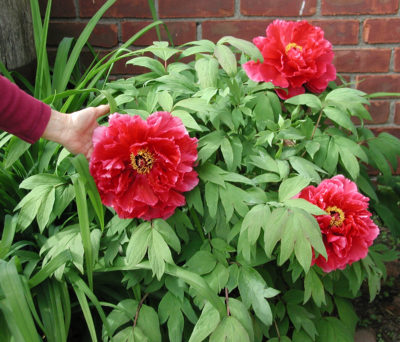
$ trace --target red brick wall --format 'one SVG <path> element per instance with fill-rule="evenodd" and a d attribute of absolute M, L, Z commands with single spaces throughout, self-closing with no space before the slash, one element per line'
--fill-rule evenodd
<path fill-rule="evenodd" d="M 256 36 L 265 34 L 265 28 L 275 17 L 290 20 L 306 19 L 325 30 L 325 37 L 333 43 L 335 51 L 335 64 L 338 72 L 346 78 L 356 83 L 359 89 L 368 92 L 386 91 L 391 92 L 400 92 L 400 23 L 399 0 L 234 0 L 155 0 L 159 17 L 166 22 L 176 45 L 198 39 L 208 39 L 216 41 L 222 36 L 230 35 L 249 40 Z M 89 40 L 94 46 L 105 53 L 115 48 L 151 21 L 151 15 L 147 0 L 119 0 L 109 9 Z M 55 47 L 63 36 L 78 36 L 89 19 L 106 0 L 53 0 L 52 18 L 48 40 L 50 48 Z M 374 121 L 368 124 L 378 130 L 384 129 L 400 137 L 400 101 L 393 98 L 373 100 L 370 110 Z M 154 29 L 135 43 L 139 45 L 151 44 L 157 38 Z M 113 72 L 123 77 L 133 71 L 121 63 Z M 48 0 L 41 0 L 43 6 Z"/>

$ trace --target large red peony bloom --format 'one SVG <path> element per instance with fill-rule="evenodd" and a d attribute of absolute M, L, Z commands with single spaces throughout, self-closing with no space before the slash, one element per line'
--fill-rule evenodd
<path fill-rule="evenodd" d="M 318 27 L 313 26 L 305 21 L 293 22 L 280 20 L 276 20 L 266 28 L 266 37 L 261 36 L 253 39 L 254 43 L 262 53 L 264 60 L 263 64 L 259 61 L 249 61 L 242 66 L 250 79 L 257 82 L 261 81 L 268 82 L 272 82 L 275 86 L 286 89 L 276 89 L 277 93 L 283 100 L 305 92 L 304 85 L 312 92 L 319 93 L 325 90 L 329 81 L 336 79 L 336 69 L 332 64 L 332 60 L 334 56 L 331 43 L 324 38 L 324 32 Z"/>
<path fill-rule="evenodd" d="M 328 213 L 327 215 L 315 216 L 320 226 L 328 258 L 327 260 L 321 255 L 313 259 L 313 264 L 315 263 L 326 272 L 329 272 L 336 269 L 344 269 L 346 266 L 367 256 L 368 248 L 379 233 L 379 229 L 370 218 L 371 214 L 368 210 L 368 203 L 369 199 L 358 192 L 356 184 L 341 175 L 322 181 L 317 187 L 309 186 L 302 190 L 296 197 L 302 198 L 316 205 Z"/>
<path fill-rule="evenodd" d="M 97 185 L 102 201 L 105 205 L 113 207 L 121 218 L 140 218 L 148 220 L 155 218 L 161 218 L 165 219 L 172 215 L 176 207 L 185 205 L 185 198 L 181 193 L 193 189 L 198 183 L 198 175 L 193 169 L 193 165 L 197 158 L 197 139 L 190 137 L 180 119 L 167 112 L 156 112 L 148 117 L 146 121 L 137 116 L 114 114 L 109 117 L 109 127 L 100 127 L 95 130 L 93 138 L 94 149 L 90 161 L 90 171 Z"/>

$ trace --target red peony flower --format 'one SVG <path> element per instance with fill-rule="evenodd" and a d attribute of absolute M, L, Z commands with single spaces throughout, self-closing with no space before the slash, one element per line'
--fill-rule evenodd
<path fill-rule="evenodd" d="M 250 79 L 257 82 L 261 81 L 268 82 L 272 82 L 275 86 L 287 89 L 276 89 L 277 93 L 283 100 L 305 92 L 304 85 L 312 92 L 319 93 L 325 90 L 329 81 L 336 79 L 336 69 L 332 64 L 332 60 L 334 56 L 331 43 L 324 38 L 324 32 L 318 27 L 313 26 L 305 21 L 293 22 L 280 20 L 276 20 L 266 28 L 266 37 L 261 36 L 253 39 L 254 43 L 261 52 L 264 58 L 264 62 L 256 61 L 249 61 L 242 66 Z"/>
<path fill-rule="evenodd" d="M 321 229 L 323 239 L 327 252 L 328 259 L 327 260 L 321 255 L 313 259 L 313 264 L 315 263 L 326 272 L 329 272 L 336 269 L 344 269 L 346 266 L 367 256 L 368 252 L 368 247 L 372 245 L 373 241 L 379 234 L 379 229 L 371 219 L 371 214 L 368 210 L 368 203 L 369 199 L 358 192 L 356 184 L 341 175 L 322 181 L 317 187 L 309 186 L 302 190 L 296 197 L 302 198 L 326 211 L 328 215 L 316 216 Z"/>
<path fill-rule="evenodd" d="M 161 218 L 165 219 L 172 215 L 176 207 L 185 205 L 185 198 L 181 193 L 193 189 L 198 183 L 198 175 L 193 169 L 193 165 L 197 158 L 197 139 L 190 137 L 180 119 L 167 112 L 156 112 L 149 116 L 146 121 L 137 116 L 114 114 L 109 117 L 109 127 L 99 127 L 94 131 L 93 142 L 94 148 L 90 162 L 90 171 L 97 185 L 102 201 L 105 205 L 113 207 L 121 218 L 141 218 L 147 220 L 155 218 Z"/>

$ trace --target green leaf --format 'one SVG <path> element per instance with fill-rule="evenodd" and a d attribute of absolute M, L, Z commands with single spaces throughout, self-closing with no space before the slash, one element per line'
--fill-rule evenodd
<path fill-rule="evenodd" d="M 264 248 L 266 255 L 270 258 L 275 247 L 277 243 L 281 238 L 286 226 L 289 215 L 288 214 L 288 209 L 284 208 L 278 208 L 273 210 L 267 223 L 266 223 L 264 235 Z"/>
<path fill-rule="evenodd" d="M 304 199 L 300 198 L 293 198 L 285 200 L 283 202 L 286 206 L 291 207 L 302 209 L 311 214 L 316 215 L 326 215 L 327 213 L 323 210 L 317 206 Z"/>
<path fill-rule="evenodd" d="M 224 45 L 216 45 L 214 50 L 214 54 L 218 61 L 221 66 L 230 77 L 234 76 L 237 72 L 237 62 L 235 56 L 231 50 L 227 47 Z"/>
<path fill-rule="evenodd" d="M 328 118 L 339 125 L 349 130 L 354 134 L 356 134 L 356 130 L 354 125 L 351 120 L 347 112 L 343 111 L 338 108 L 332 107 L 325 107 L 323 111 Z"/>
<path fill-rule="evenodd" d="M 28 305 L 26 299 L 25 290 L 20 277 L 18 274 L 15 263 L 15 258 L 7 262 L 0 260 L 0 288 L 2 295 L 0 299 L 0 307 L 12 335 L 16 340 L 37 342 L 41 341 L 37 331 Z"/>
<path fill-rule="evenodd" d="M 216 329 L 219 324 L 220 320 L 220 316 L 218 312 L 211 304 L 207 302 L 204 307 L 201 314 L 199 319 L 196 324 L 193 330 L 188 342 L 200 342 L 204 340 Z"/>
<path fill-rule="evenodd" d="M 315 316 L 312 314 L 305 308 L 298 305 L 292 304 L 287 304 L 287 309 L 288 315 L 290 319 L 295 327 L 296 331 L 300 331 L 302 328 L 306 331 L 311 338 L 312 341 L 314 341 L 317 334 L 317 330 L 315 325 L 313 321 L 315 320 Z"/>
<path fill-rule="evenodd" d="M 38 285 L 45 280 L 45 279 L 50 277 L 58 268 L 66 263 L 71 260 L 71 253 L 69 250 L 65 250 L 59 254 L 48 263 L 44 266 L 30 279 L 28 283 L 31 288 L 32 288 Z"/>
<path fill-rule="evenodd" d="M 160 280 L 165 270 L 165 262 L 173 264 L 172 256 L 169 248 L 162 236 L 157 230 L 153 229 L 151 232 L 149 241 L 148 254 L 149 261 L 154 275 L 156 275 L 157 279 Z"/>
<path fill-rule="evenodd" d="M 347 149 L 343 147 L 342 146 L 339 150 L 339 154 L 342 162 L 344 166 L 349 173 L 352 179 L 355 180 L 358 178 L 360 170 L 359 163 L 356 157 Z"/>
<path fill-rule="evenodd" d="M 233 166 L 234 158 L 232 147 L 230 142 L 228 138 L 225 137 L 222 142 L 221 145 L 221 151 L 225 161 L 227 165 L 228 170 L 233 170 Z"/>
<path fill-rule="evenodd" d="M 261 227 L 265 227 L 265 226 L 268 221 L 270 214 L 270 210 L 268 206 L 260 204 L 253 207 L 246 215 L 242 223 L 241 230 L 242 232 L 247 230 L 248 236 L 248 240 L 251 245 L 255 244 L 258 238 L 260 233 Z"/>
<path fill-rule="evenodd" d="M 171 112 L 173 108 L 173 99 L 171 95 L 166 91 L 162 91 L 162 92 L 157 93 L 157 96 L 159 104 L 160 104 L 164 111 Z"/>
<path fill-rule="evenodd" d="M 312 94 L 302 94 L 300 95 L 294 96 L 284 102 L 286 103 L 296 105 L 305 105 L 311 108 L 314 113 L 320 111 L 322 107 L 321 101 L 320 101 L 318 97 Z"/>
<path fill-rule="evenodd" d="M 280 201 L 284 201 L 289 199 L 296 195 L 304 188 L 309 185 L 310 181 L 310 179 L 304 177 L 299 175 L 285 180 L 280 184 L 279 189 L 279 199 Z"/>
<path fill-rule="evenodd" d="M 231 316 L 236 318 L 244 328 L 246 331 L 250 340 L 250 341 L 254 341 L 254 333 L 252 320 L 250 315 L 244 304 L 240 301 L 234 298 L 229 297 L 229 307 L 231 315 Z"/>
<path fill-rule="evenodd" d="M 195 68 L 200 85 L 200 89 L 213 88 L 217 87 L 218 67 L 218 62 L 215 58 L 211 57 L 204 57 L 206 58 L 201 58 L 197 60 L 195 64 Z"/>
<path fill-rule="evenodd" d="M 206 183 L 207 182 L 211 182 L 220 186 L 225 187 L 224 176 L 226 172 L 222 169 L 217 166 L 210 164 L 207 163 L 197 169 L 198 174 L 201 180 Z"/>
<path fill-rule="evenodd" d="M 290 163 L 295 170 L 301 175 L 312 180 L 316 183 L 320 183 L 321 179 L 318 173 L 319 172 L 325 173 L 325 171 L 321 169 L 316 165 L 309 161 L 301 157 L 295 156 L 290 156 L 289 159 Z"/>
<path fill-rule="evenodd" d="M 350 330 L 350 331 L 354 333 L 356 327 L 359 320 L 359 319 L 354 309 L 352 304 L 349 300 L 335 296 L 334 299 L 338 312 L 339 316 L 341 320 Z"/>
<path fill-rule="evenodd" d="M 251 59 L 256 60 L 260 60 L 258 61 L 263 62 L 263 57 L 260 51 L 255 45 L 250 42 L 249 41 L 230 36 L 225 36 L 220 39 L 217 44 L 221 44 L 228 43 L 233 46 L 235 47 L 242 52 L 248 55 Z"/>
<path fill-rule="evenodd" d="M 326 301 L 324 288 L 322 283 L 319 277 L 313 269 L 310 269 L 308 273 L 307 272 L 304 281 L 304 289 L 305 287 L 304 296 L 304 303 L 306 303 L 312 295 L 312 297 L 315 303 L 320 308 L 322 304 L 326 304 Z"/>
<path fill-rule="evenodd" d="M 334 317 L 324 317 L 317 322 L 318 338 L 317 336 L 316 342 L 335 342 L 339 341 L 344 342 L 354 342 L 354 335 L 344 323 L 338 319 Z"/>
<path fill-rule="evenodd" d="M 164 66 L 157 60 L 149 57 L 143 56 L 139 57 L 136 57 L 127 61 L 126 64 L 130 64 L 147 68 L 153 71 L 158 75 L 161 76 L 166 75 L 166 72 Z"/>
<path fill-rule="evenodd" d="M 4 168 L 6 169 L 10 167 L 28 150 L 31 145 L 28 143 L 16 137 L 12 137 L 9 144 L 7 146 L 7 151 L 6 156 L 4 160 Z"/>
<path fill-rule="evenodd" d="M 14 216 L 6 215 L 4 219 L 4 227 L 2 232 L 2 236 L 0 242 L 0 259 L 4 259 L 4 258 L 8 253 L 10 249 L 15 235 L 18 216 Z"/>
<path fill-rule="evenodd" d="M 181 253 L 181 247 L 179 238 L 171 227 L 165 220 L 160 219 L 156 219 L 152 221 L 154 229 L 158 231 L 162 236 L 165 240 L 167 244 L 173 248 L 177 253 Z"/>
<path fill-rule="evenodd" d="M 171 113 L 172 116 L 179 117 L 182 121 L 183 125 L 188 129 L 190 129 L 196 131 L 202 131 L 201 127 L 200 127 L 196 121 L 188 112 L 181 110 L 173 110 Z"/>
<path fill-rule="evenodd" d="M 66 183 L 66 180 L 56 175 L 52 174 L 39 174 L 32 176 L 25 179 L 21 182 L 20 187 L 20 188 L 25 189 L 29 189 L 31 190 L 38 186 L 44 186 L 42 185 L 51 186 L 58 186 Z"/>
<path fill-rule="evenodd" d="M 88 212 L 86 194 L 85 189 L 84 182 L 81 175 L 76 176 L 71 178 L 73 183 L 75 192 L 76 200 L 80 229 L 84 251 L 86 271 L 88 277 L 89 283 L 89 287 L 93 289 L 93 248 L 90 236 L 89 216 Z"/>
<path fill-rule="evenodd" d="M 37 215 L 37 220 L 40 232 L 42 233 L 49 220 L 51 214 L 53 209 L 53 207 L 55 200 L 55 189 L 53 186 L 46 195 L 44 195 L 41 205 L 39 207 Z"/>
<path fill-rule="evenodd" d="M 206 274 L 212 271 L 216 265 L 217 261 L 213 254 L 205 250 L 199 250 L 201 251 L 197 251 L 187 262 L 186 265 L 190 271 L 194 272 L 200 275 Z"/>
<path fill-rule="evenodd" d="M 249 336 L 244 328 L 236 318 L 231 316 L 229 316 L 224 318 L 217 328 L 210 337 L 209 341 L 212 342 L 228 341 L 237 342 L 250 342 Z"/>
<path fill-rule="evenodd" d="M 145 255 L 148 247 L 151 231 L 151 224 L 148 222 L 144 222 L 136 228 L 129 241 L 126 252 L 127 260 L 127 264 L 135 265 L 141 262 Z"/>
<path fill-rule="evenodd" d="M 268 302 L 265 298 L 265 291 L 267 290 L 267 286 L 264 280 L 258 272 L 252 268 L 244 266 L 240 269 L 239 282 L 238 284 L 241 297 L 243 302 L 246 307 L 252 306 L 256 315 L 265 325 L 270 326 L 272 323 L 273 318 L 272 313 L 270 306 Z"/>
<path fill-rule="evenodd" d="M 209 215 L 213 218 L 215 218 L 217 212 L 218 206 L 219 194 L 218 190 L 218 186 L 213 183 L 209 182 L 208 181 L 205 185 L 205 199 L 208 207 Z"/>

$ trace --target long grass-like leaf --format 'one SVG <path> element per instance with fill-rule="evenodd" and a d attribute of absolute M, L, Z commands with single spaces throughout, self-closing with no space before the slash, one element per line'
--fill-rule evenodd
<path fill-rule="evenodd" d="M 16 215 L 14 216 L 6 215 L 4 225 L 4 227 L 1 240 L 0 241 L 0 259 L 2 259 L 6 256 L 9 251 L 13 241 L 16 229 L 17 222 L 18 216 Z"/>
<path fill-rule="evenodd" d="M 73 38 L 67 37 L 63 38 L 58 47 L 53 71 L 52 88 L 52 92 L 59 93 L 65 90 L 61 88 L 61 79 L 62 81 L 65 66 L 67 63 L 69 52 L 72 46 Z"/>
<path fill-rule="evenodd" d="M 59 83 L 59 91 L 65 90 L 69 81 L 74 68 L 84 46 L 88 40 L 93 30 L 97 23 L 103 15 L 117 0 L 108 0 L 96 13 L 90 20 L 87 24 L 77 40 L 71 52 L 70 56 L 66 65 L 63 71 L 63 76 Z"/>
<path fill-rule="evenodd" d="M 3 296 L 0 300 L 0 309 L 3 313 L 8 326 L 16 341 L 26 341 L 37 342 L 41 341 L 37 331 L 28 305 L 26 301 L 24 289 L 19 275 L 16 268 L 14 258 L 11 261 L 7 262 L 0 260 L 0 286 Z"/>
<path fill-rule="evenodd" d="M 81 278 L 74 272 L 69 272 L 68 277 L 71 282 L 75 286 L 85 293 L 84 294 L 89 298 L 89 299 L 95 307 L 96 308 L 103 323 L 106 331 L 110 338 L 112 335 L 111 330 L 105 314 L 100 303 L 95 295 Z"/>
<path fill-rule="evenodd" d="M 81 175 L 76 175 L 75 177 L 71 177 L 73 182 L 75 192 L 78 214 L 80 229 L 84 251 L 86 271 L 90 289 L 93 289 L 93 248 L 91 242 L 87 203 L 85 187 L 85 181 Z"/>
<path fill-rule="evenodd" d="M 148 0 L 148 4 L 152 15 L 153 20 L 155 23 L 158 19 L 159 20 L 157 13 L 155 4 L 154 0 Z M 171 35 L 166 24 L 167 23 L 163 23 L 164 28 L 168 37 L 169 42 L 171 46 L 174 46 L 173 40 Z M 157 26 L 155 27 L 156 31 L 158 40 L 161 41 L 162 39 L 160 31 L 159 26 Z"/>
<path fill-rule="evenodd" d="M 63 342 L 67 341 L 68 330 L 65 324 L 64 307 L 62 301 L 62 294 L 61 283 L 51 278 L 40 286 L 37 297 L 37 301 L 43 322 L 46 339 L 50 342 Z"/>
<path fill-rule="evenodd" d="M 4 64 L 0 61 L 0 71 L 4 76 L 10 80 L 10 81 L 15 83 L 14 79 L 10 72 L 9 72 Z"/>
<path fill-rule="evenodd" d="M 161 20 L 150 24 L 145 27 L 136 33 L 116 50 L 108 54 L 98 61 L 93 67 L 87 74 L 85 78 L 76 86 L 76 89 L 82 89 L 88 85 L 87 88 L 93 88 L 101 77 L 102 77 L 107 70 L 112 67 L 115 62 L 121 59 L 125 58 L 134 54 L 134 52 L 132 52 L 123 56 L 119 56 L 126 50 L 126 48 L 145 33 L 154 27 L 161 24 Z M 67 112 L 73 101 L 76 96 L 73 95 L 66 101 L 60 111 L 63 112 Z M 84 93 L 83 97 L 87 97 L 89 93 Z"/>
<path fill-rule="evenodd" d="M 104 208 L 102 204 L 101 199 L 99 194 L 95 183 L 92 176 L 90 174 L 88 166 L 88 162 L 84 156 L 81 154 L 75 157 L 72 161 L 72 163 L 84 181 L 86 186 L 90 201 L 96 213 L 101 229 L 104 230 Z"/>
<path fill-rule="evenodd" d="M 82 310 L 82 312 L 86 321 L 92 340 L 92 342 L 97 342 L 97 337 L 92 315 L 89 306 L 88 302 L 83 290 L 80 289 L 77 285 L 73 283 L 73 288 Z"/>
<path fill-rule="evenodd" d="M 71 254 L 69 250 L 65 250 L 54 258 L 48 263 L 38 272 L 30 279 L 28 283 L 30 288 L 32 288 L 38 285 L 51 276 L 59 267 L 63 265 L 67 262 L 72 259 Z"/>
<path fill-rule="evenodd" d="M 36 49 L 37 61 L 37 66 L 35 84 L 34 97 L 40 99 L 43 97 L 48 96 L 51 92 L 50 72 L 49 67 L 46 46 L 47 40 L 48 26 L 50 17 L 50 13 L 52 2 L 51 0 L 48 0 L 43 25 L 43 27 L 41 23 L 41 18 L 39 6 L 37 0 L 31 0 L 31 7 L 32 17 L 34 29 L 34 36 Z"/>

